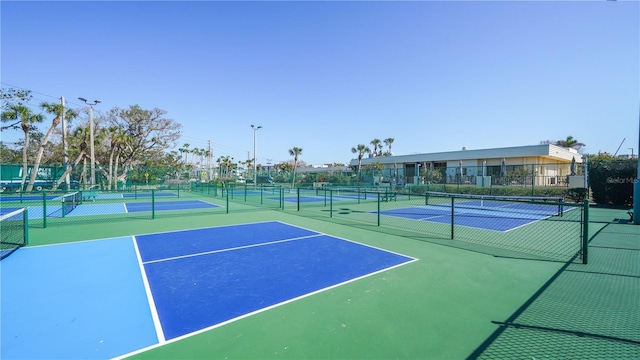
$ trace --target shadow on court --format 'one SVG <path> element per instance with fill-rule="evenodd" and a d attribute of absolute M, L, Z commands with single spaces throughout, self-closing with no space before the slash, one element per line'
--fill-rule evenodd
<path fill-rule="evenodd" d="M 589 265 L 568 263 L 519 309 L 508 319 L 494 322 L 498 327 L 492 335 L 470 355 L 469 359 L 518 358 L 538 359 L 543 358 L 576 359 L 640 359 L 640 328 L 638 322 L 640 311 L 638 304 L 640 297 L 640 227 L 626 224 L 611 223 L 600 230 L 590 241 Z"/>

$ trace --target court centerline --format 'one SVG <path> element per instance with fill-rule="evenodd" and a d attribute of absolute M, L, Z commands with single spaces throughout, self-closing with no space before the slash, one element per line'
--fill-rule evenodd
<path fill-rule="evenodd" d="M 224 249 L 219 250 L 215 250 L 204 252 L 179 256 L 175 257 L 160 259 L 143 262 L 144 265 L 155 263 L 175 260 L 193 257 L 212 254 L 238 250 L 262 246 L 293 241 L 301 240 L 314 237 L 325 236 L 319 233 L 317 234 L 294 238 L 279 240 L 256 244 L 247 245 L 243 246 Z"/>

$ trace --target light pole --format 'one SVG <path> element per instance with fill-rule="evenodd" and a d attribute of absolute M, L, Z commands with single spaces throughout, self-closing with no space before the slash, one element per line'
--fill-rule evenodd
<path fill-rule="evenodd" d="M 254 172 L 253 176 L 254 180 L 254 186 L 257 185 L 257 158 L 256 154 L 257 136 L 257 131 L 263 127 L 261 126 L 254 126 L 252 123 L 251 128 L 253 129 L 254 135 L 254 156 L 253 158 Z"/>
<path fill-rule="evenodd" d="M 633 205 L 634 210 L 633 221 L 635 225 L 640 225 L 640 153 L 638 158 L 637 172 L 637 176 L 634 182 L 634 190 L 633 195 L 634 195 L 633 199 L 634 207 Z M 639 110 L 639 117 L 638 126 L 639 132 L 638 145 L 639 153 L 640 151 L 640 108 Z"/>
<path fill-rule="evenodd" d="M 101 100 L 96 100 L 92 103 L 90 103 L 84 98 L 79 97 L 78 99 L 84 102 L 90 107 L 89 114 L 90 139 L 90 145 L 91 167 L 91 180 L 90 184 L 95 186 L 95 179 L 96 181 L 95 172 L 95 162 L 94 139 L 94 134 L 93 111 L 93 106 L 101 102 Z"/>

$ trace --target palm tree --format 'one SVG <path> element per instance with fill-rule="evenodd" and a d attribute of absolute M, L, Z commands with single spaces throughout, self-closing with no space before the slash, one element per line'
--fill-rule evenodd
<path fill-rule="evenodd" d="M 369 148 L 363 144 L 358 144 L 357 147 L 353 147 L 351 150 L 353 154 L 357 153 L 358 155 L 358 167 L 357 172 L 358 178 L 358 182 L 360 182 L 360 174 L 362 159 L 366 153 L 370 152 Z"/>
<path fill-rule="evenodd" d="M 240 164 L 244 164 L 247 168 L 246 174 L 248 177 L 249 173 L 249 169 L 253 170 L 253 159 L 247 159 L 247 161 L 243 162 L 241 160 Z M 252 176 L 251 178 L 253 179 L 254 177 Z"/>
<path fill-rule="evenodd" d="M 229 156 L 222 156 L 217 159 L 220 169 L 220 177 L 224 179 L 225 178 L 230 177 L 230 169 L 233 169 L 234 165 L 233 160 L 233 158 Z"/>
<path fill-rule="evenodd" d="M 386 154 L 389 156 L 391 156 L 393 155 L 392 150 L 392 145 L 394 141 L 394 138 L 386 138 L 388 139 L 384 139 L 384 143 L 388 146 L 388 150 Z"/>
<path fill-rule="evenodd" d="M 110 139 L 109 164 L 109 168 L 107 189 L 117 189 L 117 180 L 118 176 L 117 174 L 120 155 L 123 149 L 123 145 L 125 141 L 126 134 L 124 130 L 120 127 L 112 126 L 107 129 L 107 133 Z M 114 158 L 115 160 L 115 167 L 114 164 Z"/>
<path fill-rule="evenodd" d="M 382 142 L 380 139 L 375 138 L 370 142 L 371 146 L 372 144 L 374 148 L 373 154 L 374 152 L 374 156 L 378 156 L 381 154 L 378 154 L 378 150 L 379 146 L 381 149 L 381 146 L 380 146 Z"/>
<path fill-rule="evenodd" d="M 186 143 L 183 146 L 183 151 L 185 155 L 185 163 L 189 162 L 188 161 L 188 154 L 190 153 L 189 146 L 190 148 L 190 144 Z"/>
<path fill-rule="evenodd" d="M 192 163 L 195 165 L 199 165 L 200 150 L 199 148 L 195 148 L 191 150 L 192 156 Z"/>
<path fill-rule="evenodd" d="M 22 161 L 23 159 L 22 177 L 20 189 L 23 190 L 27 174 L 27 165 L 28 161 L 27 152 L 30 139 L 29 134 L 32 124 L 43 122 L 44 116 L 41 114 L 35 114 L 27 107 L 23 105 L 11 105 L 8 109 L 0 114 L 1 121 L 12 121 L 19 120 L 22 129 L 25 135 L 25 141 L 24 143 Z"/>
<path fill-rule="evenodd" d="M 299 155 L 301 155 L 303 150 L 302 148 L 294 147 L 293 148 L 288 150 L 289 154 L 289 155 L 294 156 L 294 166 L 292 184 L 292 188 L 294 185 L 298 159 Z"/>
<path fill-rule="evenodd" d="M 61 116 L 64 110 L 64 115 L 67 119 L 71 120 L 77 116 L 77 113 L 71 109 L 65 109 L 61 104 L 55 103 L 48 103 L 44 102 L 39 106 L 49 114 L 56 115 L 52 122 L 51 126 L 42 140 L 39 145 L 30 178 L 27 186 L 25 190 L 26 192 L 32 191 L 45 148 L 51 135 L 56 127 L 61 123 Z"/>
<path fill-rule="evenodd" d="M 586 144 L 579 142 L 571 136 L 567 136 L 566 140 L 560 140 L 555 142 L 555 145 L 567 148 L 572 148 L 578 150 Z"/>

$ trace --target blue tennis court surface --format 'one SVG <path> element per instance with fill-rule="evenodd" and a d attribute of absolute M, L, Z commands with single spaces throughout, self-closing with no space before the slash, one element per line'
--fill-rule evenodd
<path fill-rule="evenodd" d="M 517 204 L 513 207 L 505 208 L 492 208 L 490 207 L 482 208 L 480 204 L 470 202 L 456 207 L 454 215 L 454 221 L 456 225 L 503 232 L 509 231 L 517 228 L 558 214 L 558 205 L 535 205 Z M 423 206 L 382 210 L 381 214 L 389 216 L 393 216 L 422 221 L 426 221 L 447 224 L 451 224 L 451 207 L 439 205 L 427 205 Z M 574 208 L 564 207 L 563 212 L 572 210 Z"/>
<path fill-rule="evenodd" d="M 278 222 L 261 223 L 140 236 L 136 239 L 165 338 L 170 339 L 191 333 L 296 298 L 411 261 L 415 259 Z"/>
<path fill-rule="evenodd" d="M 130 212 L 151 212 L 153 207 L 152 202 L 111 203 L 101 203 L 86 202 L 76 206 L 72 211 L 65 215 L 67 217 L 90 216 L 95 216 L 111 214 L 120 214 Z M 203 201 L 199 200 L 183 200 L 181 201 L 169 201 L 155 202 L 155 211 L 185 210 L 221 208 L 221 206 Z M 48 218 L 62 217 L 62 208 L 61 203 L 47 205 L 46 209 Z M 44 214 L 43 206 L 28 206 L 29 218 L 34 219 L 42 219 Z M 0 210 L 8 213 L 7 208 Z M 15 210 L 18 208 L 12 208 L 9 210 Z"/>
<path fill-rule="evenodd" d="M 121 195 L 124 198 L 129 198 L 152 197 L 152 194 L 152 193 L 126 193 Z M 155 197 L 177 197 L 178 195 L 177 193 L 169 192 L 155 192 L 153 195 Z"/>
<path fill-rule="evenodd" d="M 8 214 L 12 212 L 21 209 L 19 208 L 0 208 L 0 215 L 3 215 Z"/>
<path fill-rule="evenodd" d="M 299 202 L 303 203 L 316 202 L 322 202 L 339 201 L 358 200 L 358 196 L 344 196 L 342 195 L 338 196 L 334 196 L 331 198 L 323 196 L 304 196 L 300 195 Z M 286 196 L 283 201 L 297 203 L 299 198 L 296 196 Z M 270 197 L 269 200 L 279 201 L 279 198 L 277 197 Z M 365 198 L 361 196 L 360 200 L 365 200 Z"/>
<path fill-rule="evenodd" d="M 0 323 L 3 358 L 112 358 L 162 344 L 169 340 L 200 332 L 281 304 L 417 260 L 413 258 L 279 222 L 264 222 L 144 235 L 50 246 L 23 248 L 3 261 Z"/>
<path fill-rule="evenodd" d="M 210 203 L 198 200 L 184 200 L 182 201 L 171 201 L 155 202 L 155 211 L 183 210 L 196 209 L 204 209 L 217 208 L 221 206 Z M 152 211 L 153 202 L 137 202 L 135 203 L 125 203 L 126 211 L 129 212 L 139 212 Z"/>
<path fill-rule="evenodd" d="M 17 195 L 2 195 L 4 196 L 0 196 L 0 201 L 13 201 L 11 202 L 18 201 L 42 201 L 45 196 L 47 200 L 61 199 L 60 198 L 60 196 L 56 196 L 48 195 L 47 196 L 39 195 L 25 195 L 21 196 Z"/>

